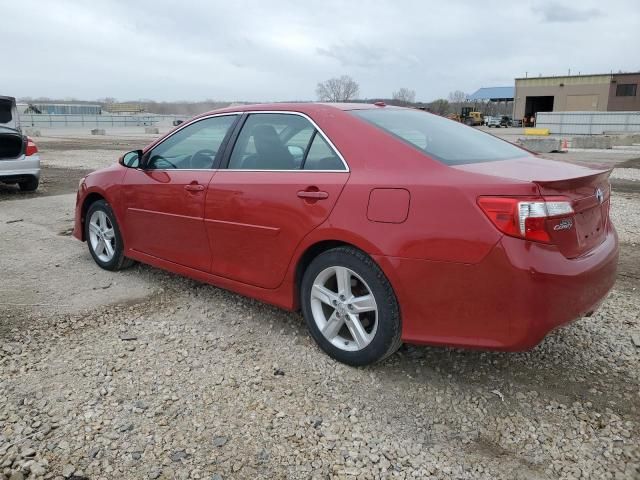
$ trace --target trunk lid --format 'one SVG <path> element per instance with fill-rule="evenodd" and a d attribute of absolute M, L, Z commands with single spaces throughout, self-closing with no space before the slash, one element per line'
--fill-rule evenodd
<path fill-rule="evenodd" d="M 0 126 L 7 127 L 14 130 L 20 130 L 19 119 L 17 110 L 17 106 L 15 98 L 11 97 L 4 96 L 0 96 Z"/>
<path fill-rule="evenodd" d="M 585 254 L 602 243 L 605 239 L 609 220 L 610 192 L 609 176 L 612 170 L 595 170 L 580 166 L 530 156 L 520 159 L 460 165 L 453 167 L 461 170 L 513 180 L 530 182 L 536 185 L 541 197 L 547 201 L 565 200 L 571 203 L 574 213 L 548 218 L 546 222 L 546 228 L 552 241 L 566 258 L 574 258 Z"/>
<path fill-rule="evenodd" d="M 581 255 L 591 250 L 602 243 L 606 236 L 607 224 L 609 220 L 610 190 L 609 177 L 611 170 L 597 171 L 587 176 L 561 180 L 549 181 L 534 181 L 538 186 L 542 196 L 546 199 L 559 196 L 568 198 L 572 205 L 574 212 L 572 216 L 551 218 L 547 220 L 547 229 L 552 240 L 566 257 L 573 258 Z"/>

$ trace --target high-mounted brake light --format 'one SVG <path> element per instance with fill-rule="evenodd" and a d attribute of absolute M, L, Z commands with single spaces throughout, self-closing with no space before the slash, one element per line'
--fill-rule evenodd
<path fill-rule="evenodd" d="M 478 197 L 478 204 L 487 216 L 498 229 L 507 235 L 534 241 L 550 243 L 551 239 L 546 227 L 547 218 L 567 216 L 574 213 L 571 203 L 561 197 L 547 200 L 537 197 L 533 198 L 527 197 Z"/>
<path fill-rule="evenodd" d="M 36 145 L 30 137 L 27 137 L 27 142 L 25 152 L 25 156 L 29 156 L 33 155 L 38 152 L 38 149 Z"/>

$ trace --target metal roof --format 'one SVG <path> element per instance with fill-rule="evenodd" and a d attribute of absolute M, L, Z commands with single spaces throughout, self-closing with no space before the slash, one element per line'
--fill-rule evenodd
<path fill-rule="evenodd" d="M 504 87 L 485 87 L 481 88 L 472 94 L 467 97 L 467 99 L 472 101 L 477 100 L 513 100 L 514 96 L 514 86 L 506 86 Z"/>

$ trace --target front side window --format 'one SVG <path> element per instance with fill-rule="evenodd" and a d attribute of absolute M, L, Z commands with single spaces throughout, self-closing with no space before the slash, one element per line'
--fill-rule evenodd
<path fill-rule="evenodd" d="M 248 117 L 237 139 L 230 158 L 228 168 L 243 170 L 269 170 L 336 169 L 345 170 L 344 165 L 340 162 L 339 168 L 318 168 L 313 166 L 321 164 L 320 160 L 328 158 L 339 158 L 333 150 L 316 130 L 312 123 L 300 115 L 273 113 L 254 113 Z M 323 165 L 329 164 L 327 159 Z"/>
<path fill-rule="evenodd" d="M 523 157 L 528 155 L 525 151 L 509 143 L 474 128 L 468 127 L 458 122 L 421 111 L 405 109 L 396 109 L 388 107 L 384 109 L 372 109 L 356 110 L 349 112 L 364 120 L 441 162 L 450 165 L 474 163 L 509 159 Z"/>
<path fill-rule="evenodd" d="M 222 143 L 237 119 L 237 114 L 206 118 L 187 126 L 175 133 L 153 149 L 150 154 L 146 165 L 146 169 L 212 169 Z"/>

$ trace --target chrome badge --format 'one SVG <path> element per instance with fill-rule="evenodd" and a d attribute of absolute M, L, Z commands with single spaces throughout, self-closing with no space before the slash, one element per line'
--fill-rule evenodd
<path fill-rule="evenodd" d="M 596 188 L 595 193 L 595 195 L 599 203 L 602 204 L 604 200 L 604 194 L 602 190 L 600 188 Z"/>
<path fill-rule="evenodd" d="M 574 222 L 570 219 L 563 219 L 560 223 L 556 224 L 553 228 L 553 230 L 557 231 L 562 230 L 567 230 L 571 228 Z"/>

